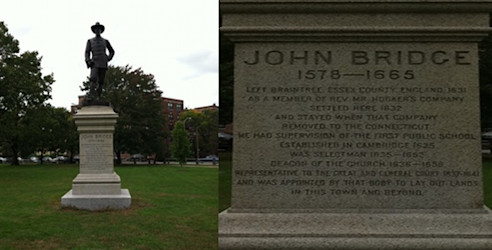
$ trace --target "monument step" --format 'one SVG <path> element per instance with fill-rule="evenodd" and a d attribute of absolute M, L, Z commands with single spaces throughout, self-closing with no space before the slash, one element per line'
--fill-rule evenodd
<path fill-rule="evenodd" d="M 94 184 L 101 183 L 119 183 L 121 182 L 120 178 L 115 172 L 108 174 L 78 174 L 74 180 L 73 179 L 73 184 L 83 184 L 96 183 Z"/>
<path fill-rule="evenodd" d="M 61 206 L 64 208 L 73 208 L 93 211 L 104 210 L 121 209 L 125 209 L 130 208 L 131 202 L 131 196 L 128 189 L 121 189 L 120 194 L 116 195 L 93 195 L 95 194 L 87 195 L 74 195 L 71 190 L 64 195 L 61 199 Z"/>
<path fill-rule="evenodd" d="M 386 213 L 382 211 L 362 213 L 356 213 L 350 210 L 343 214 L 340 210 L 334 213 L 232 213 L 227 210 L 219 214 L 219 245 L 224 249 L 492 249 L 492 230 L 489 225 L 492 224 L 491 211 L 487 208 L 476 210 L 454 210 L 430 211 L 424 214 L 422 210 L 397 213 L 390 210 Z"/>

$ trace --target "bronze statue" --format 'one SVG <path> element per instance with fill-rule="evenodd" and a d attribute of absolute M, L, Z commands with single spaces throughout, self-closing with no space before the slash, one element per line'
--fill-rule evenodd
<path fill-rule="evenodd" d="M 87 104 L 96 104 L 102 102 L 101 98 L 105 75 L 108 67 L 108 63 L 113 57 L 115 53 L 109 41 L 101 37 L 101 33 L 104 33 L 105 27 L 98 22 L 95 25 L 91 26 L 91 30 L 97 35 L 93 38 L 88 40 L 85 51 L 85 60 L 88 68 L 91 68 L 89 80 L 90 80 L 90 87 L 89 92 L 87 96 Z M 106 49 L 110 52 L 107 56 Z"/>

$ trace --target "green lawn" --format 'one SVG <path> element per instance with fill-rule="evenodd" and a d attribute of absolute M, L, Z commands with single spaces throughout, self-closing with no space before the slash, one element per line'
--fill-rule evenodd
<path fill-rule="evenodd" d="M 231 187 L 232 153 L 228 152 L 223 153 L 219 153 L 220 164 L 219 165 L 219 211 L 222 211 L 230 207 L 231 201 Z"/>
<path fill-rule="evenodd" d="M 217 249 L 217 235 L 218 189 L 217 169 L 203 168 L 186 168 L 145 165 L 116 167 L 115 171 L 121 176 L 122 188 L 128 188 L 132 197 L 131 210 L 92 212 L 60 208 L 60 198 L 71 189 L 71 182 L 79 171 L 78 165 L 52 165 L 16 166 L 0 165 L 0 249 L 176 249 L 180 250 Z"/>

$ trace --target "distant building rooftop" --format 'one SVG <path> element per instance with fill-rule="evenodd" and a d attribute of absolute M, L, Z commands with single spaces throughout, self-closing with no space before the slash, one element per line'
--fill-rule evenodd
<path fill-rule="evenodd" d="M 219 107 L 214 103 L 214 104 L 209 106 L 199 107 L 192 110 L 194 110 L 200 112 L 202 112 L 206 110 L 218 110 Z"/>

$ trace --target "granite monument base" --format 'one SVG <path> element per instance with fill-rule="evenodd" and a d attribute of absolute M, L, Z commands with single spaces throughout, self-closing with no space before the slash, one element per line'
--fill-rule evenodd
<path fill-rule="evenodd" d="M 72 183 L 72 189 L 61 198 L 61 206 L 93 211 L 102 210 L 125 209 L 130 207 L 131 203 L 131 197 L 128 189 L 121 189 L 121 181 L 119 176 L 114 172 L 113 139 L 114 128 L 118 116 L 110 106 L 93 105 L 95 106 L 84 106 L 74 117 L 75 122 L 79 133 L 80 151 L 80 172 L 75 178 Z"/>
<path fill-rule="evenodd" d="M 121 192 L 121 187 L 120 178 L 115 172 L 107 174 L 78 174 L 76 178 L 73 180 L 72 189 L 73 194 L 76 195 L 94 194 L 99 195 L 119 195 Z"/>
<path fill-rule="evenodd" d="M 402 249 L 492 249 L 492 211 L 485 207 L 484 209 L 456 210 L 338 210 L 330 212 L 308 211 L 304 213 L 289 211 L 278 213 L 264 213 L 239 211 L 233 212 L 227 210 L 219 214 L 219 249 L 328 249 L 332 250 L 345 249 L 389 249 L 393 250 Z"/>
<path fill-rule="evenodd" d="M 74 195 L 72 190 L 68 191 L 61 199 L 61 203 L 62 207 L 69 207 L 78 209 L 94 211 L 103 210 L 114 210 L 125 209 L 130 208 L 131 202 L 131 197 L 128 189 L 121 189 L 121 194 L 86 194 Z"/>
<path fill-rule="evenodd" d="M 392 249 L 492 249 L 492 212 L 484 207 L 480 133 L 479 42 L 490 34 L 489 15 L 492 11 L 492 0 L 457 1 L 453 0 L 319 0 L 315 1 L 287 0 L 264 1 L 254 0 L 220 0 L 222 32 L 234 45 L 234 94 L 231 208 L 219 215 L 219 249 Z"/>

